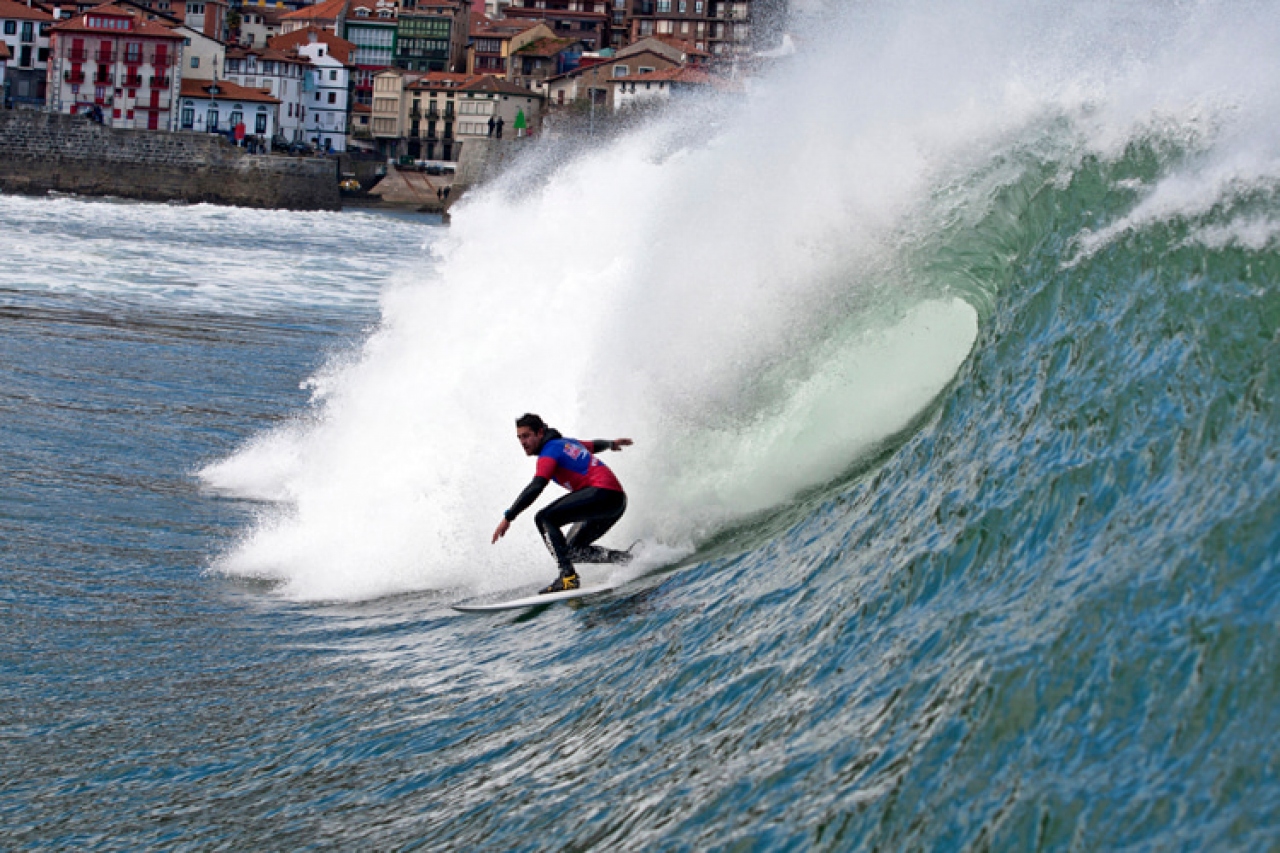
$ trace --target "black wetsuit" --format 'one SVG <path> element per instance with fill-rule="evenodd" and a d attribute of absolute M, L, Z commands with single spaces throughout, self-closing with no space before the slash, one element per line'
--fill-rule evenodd
<path fill-rule="evenodd" d="M 627 499 L 618 482 L 606 466 L 592 455 L 614 446 L 610 440 L 581 441 L 565 440 L 556 430 L 549 430 L 539 453 L 538 473 L 503 516 L 510 522 L 535 501 L 552 478 L 572 491 L 543 508 L 535 516 L 535 523 L 547 546 L 555 558 L 562 575 L 574 574 L 573 562 L 597 563 L 623 562 L 631 557 L 627 552 L 615 551 L 592 544 L 612 528 L 625 512 Z M 567 536 L 562 533 L 561 528 L 573 524 Z"/>

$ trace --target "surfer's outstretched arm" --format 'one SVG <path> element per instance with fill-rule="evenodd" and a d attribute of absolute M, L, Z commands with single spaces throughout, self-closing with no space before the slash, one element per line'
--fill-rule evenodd
<path fill-rule="evenodd" d="M 620 451 L 624 447 L 633 445 L 633 440 L 629 438 L 622 438 L 613 440 L 594 440 L 589 443 L 589 448 L 592 453 L 600 453 L 607 450 Z"/>

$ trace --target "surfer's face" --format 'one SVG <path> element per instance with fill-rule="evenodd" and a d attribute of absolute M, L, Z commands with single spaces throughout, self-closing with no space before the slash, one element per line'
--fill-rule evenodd
<path fill-rule="evenodd" d="M 526 454 L 531 456 L 537 454 L 546 431 L 535 432 L 531 427 L 521 426 L 517 428 L 517 438 Z"/>

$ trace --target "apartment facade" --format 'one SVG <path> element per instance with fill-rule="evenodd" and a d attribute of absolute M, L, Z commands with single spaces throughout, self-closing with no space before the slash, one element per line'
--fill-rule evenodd
<path fill-rule="evenodd" d="M 44 102 L 47 94 L 48 60 L 50 53 L 50 31 L 55 21 L 51 13 L 41 8 L 30 7 L 15 0 L 0 0 L 0 42 L 6 46 L 9 57 L 4 78 L 4 95 L 12 103 L 40 104 Z"/>
<path fill-rule="evenodd" d="M 170 28 L 139 18 L 132 11 L 108 3 L 50 28 L 50 53 L 47 78 L 48 107 L 56 112 L 91 115 L 108 126 L 168 131 L 174 127 L 173 105 L 180 83 L 183 36 Z"/>
<path fill-rule="evenodd" d="M 467 0 L 401 0 L 396 32 L 393 65 L 408 71 L 463 73 L 466 67 L 466 48 L 470 30 L 471 6 Z"/>

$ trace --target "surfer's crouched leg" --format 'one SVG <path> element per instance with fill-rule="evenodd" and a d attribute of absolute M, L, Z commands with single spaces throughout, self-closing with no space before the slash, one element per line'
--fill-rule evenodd
<path fill-rule="evenodd" d="M 561 576 L 542 592 L 547 593 L 579 589 L 579 580 L 572 562 L 617 562 L 609 556 L 626 554 L 592 546 L 594 542 L 610 529 L 622 515 L 626 507 L 626 495 L 621 492 L 590 487 L 566 495 L 550 504 L 536 514 L 535 524 L 557 562 Z M 561 527 L 571 524 L 575 525 L 568 538 L 561 532 Z"/>
<path fill-rule="evenodd" d="M 572 563 L 606 564 L 604 563 L 621 564 L 629 563 L 634 556 L 628 551 L 619 551 L 596 546 L 589 546 L 575 548 L 571 547 L 569 554 Z"/>

